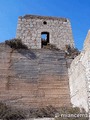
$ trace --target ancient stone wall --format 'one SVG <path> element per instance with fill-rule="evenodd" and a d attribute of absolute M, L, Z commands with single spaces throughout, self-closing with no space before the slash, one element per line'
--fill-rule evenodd
<path fill-rule="evenodd" d="M 84 44 L 84 49 L 79 56 L 76 57 L 72 63 L 71 66 L 69 70 L 69 78 L 70 90 L 71 98 L 71 102 L 73 105 L 74 106 L 82 107 L 87 111 L 88 111 L 90 107 L 90 102 L 89 102 L 90 97 L 87 96 L 90 96 L 90 29 L 89 31 Z"/>
<path fill-rule="evenodd" d="M 50 50 L 46 49 L 38 50 L 21 50 L 23 49 L 18 50 L 14 50 L 9 47 L 9 46 L 2 44 L 0 44 L 0 101 L 2 101 L 9 105 L 25 108 L 38 108 L 47 106 L 52 105 L 52 106 L 57 108 L 61 106 L 71 106 L 70 101 L 68 74 L 68 64 L 69 64 L 71 60 L 65 58 L 65 53 L 64 51 Z"/>
<path fill-rule="evenodd" d="M 71 27 L 70 22 L 69 20 L 65 18 L 61 18 L 47 17 L 37 16 L 31 15 L 27 15 L 23 17 L 19 17 L 18 22 L 17 30 L 17 34 L 16 36 L 17 38 L 21 38 L 24 44 L 25 44 L 30 48 L 36 49 L 40 49 L 42 45 L 41 44 L 41 33 L 44 32 L 48 32 L 49 34 L 49 43 L 56 45 L 57 48 L 61 49 L 65 48 L 65 45 L 70 45 L 72 47 L 74 46 L 74 42 L 73 40 Z"/>

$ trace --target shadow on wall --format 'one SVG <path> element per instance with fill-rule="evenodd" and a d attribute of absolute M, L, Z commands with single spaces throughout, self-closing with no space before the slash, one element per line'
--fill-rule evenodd
<path fill-rule="evenodd" d="M 21 39 L 19 39 L 13 38 L 15 39 L 7 40 L 6 39 L 5 44 L 10 46 L 13 50 L 17 50 L 18 52 L 24 56 L 29 59 L 36 59 L 37 58 L 34 52 L 33 52 L 29 49 L 28 48 L 25 44 L 22 43 Z"/>
<path fill-rule="evenodd" d="M 34 59 L 32 60 L 37 59 L 37 57 L 35 53 L 31 50 L 26 50 L 18 49 L 17 51 L 28 59 L 30 59 L 28 60 Z"/>

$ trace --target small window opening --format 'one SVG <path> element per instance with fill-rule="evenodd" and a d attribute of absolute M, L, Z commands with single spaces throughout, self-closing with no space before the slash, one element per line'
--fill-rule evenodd
<path fill-rule="evenodd" d="M 65 22 L 67 22 L 67 19 L 65 19 Z"/>
<path fill-rule="evenodd" d="M 41 47 L 43 48 L 45 45 L 46 47 L 49 42 L 49 33 L 47 32 L 42 32 L 41 35 Z"/>
<path fill-rule="evenodd" d="M 42 23 L 45 25 L 48 23 L 45 21 Z"/>

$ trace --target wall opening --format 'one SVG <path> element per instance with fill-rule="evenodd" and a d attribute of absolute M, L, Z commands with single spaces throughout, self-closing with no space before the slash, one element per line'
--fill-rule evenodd
<path fill-rule="evenodd" d="M 49 42 L 49 33 L 47 32 L 42 32 L 41 35 L 41 47 L 43 48 L 45 45 L 46 47 Z"/>
<path fill-rule="evenodd" d="M 47 25 L 47 22 L 45 21 L 42 23 L 45 25 Z"/>

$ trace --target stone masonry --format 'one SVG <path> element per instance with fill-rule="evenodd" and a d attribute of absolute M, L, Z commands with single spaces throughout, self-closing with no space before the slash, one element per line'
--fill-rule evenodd
<path fill-rule="evenodd" d="M 50 17 L 40 16 L 28 15 L 26 15 L 22 17 L 19 17 L 18 22 L 17 29 L 17 33 L 16 37 L 19 38 L 21 38 L 23 43 L 27 45 L 29 47 L 27 48 L 40 49 L 42 47 L 41 40 L 41 36 L 43 32 L 44 32 L 48 33 L 49 37 L 48 40 L 49 38 L 49 43 L 52 44 L 56 45 L 56 47 L 60 49 L 64 49 L 65 47 L 65 45 L 71 45 L 69 46 L 74 47 L 74 41 L 73 41 L 71 25 L 69 19 L 63 18 Z"/>
<path fill-rule="evenodd" d="M 73 60 L 72 56 L 68 57 L 66 56 L 65 45 L 69 45 L 74 48 L 74 44 L 70 22 L 68 19 L 64 18 L 46 17 L 42 16 L 26 15 L 27 16 L 19 17 L 17 29 L 17 38 L 20 38 L 24 44 L 26 44 L 30 49 L 13 49 L 9 46 L 4 43 L 0 44 L 0 101 L 2 101 L 9 105 L 16 107 L 23 108 L 40 108 L 45 107 L 50 105 L 56 108 L 62 107 L 65 106 L 70 107 L 73 105 L 78 107 L 83 108 L 88 112 L 90 113 L 90 29 L 89 31 L 84 44 L 84 48 L 82 52 Z M 41 37 L 42 33 L 46 33 L 48 36 L 48 43 L 55 45 L 55 46 L 60 49 L 41 49 L 42 47 L 42 41 Z"/>
<path fill-rule="evenodd" d="M 69 83 L 70 87 L 71 103 L 74 105 L 72 106 L 82 107 L 87 111 L 89 111 L 89 113 L 90 114 L 90 29 L 89 31 L 86 38 L 84 45 L 84 48 L 80 55 L 75 58 L 71 64 L 69 71 Z M 89 117 L 90 117 L 90 115 L 89 114 Z"/>
<path fill-rule="evenodd" d="M 21 38 L 22 42 L 28 46 L 28 48 L 33 48 L 31 49 L 13 49 L 9 46 L 5 44 L 0 44 L 0 101 L 2 101 L 9 105 L 17 107 L 28 108 L 38 108 L 48 106 L 50 105 L 56 108 L 63 106 L 67 106 L 70 107 L 71 105 L 70 99 L 68 71 L 68 68 L 72 60 L 72 58 L 66 58 L 65 49 L 64 49 L 66 45 L 71 45 L 69 46 L 74 47 L 74 42 L 73 42 L 71 26 L 69 20 L 65 18 L 44 17 L 40 16 L 27 15 L 23 17 L 19 17 L 17 31 L 17 38 Z M 55 45 L 58 49 L 41 49 L 42 45 L 41 37 L 42 33 L 48 33 L 48 43 Z"/>

